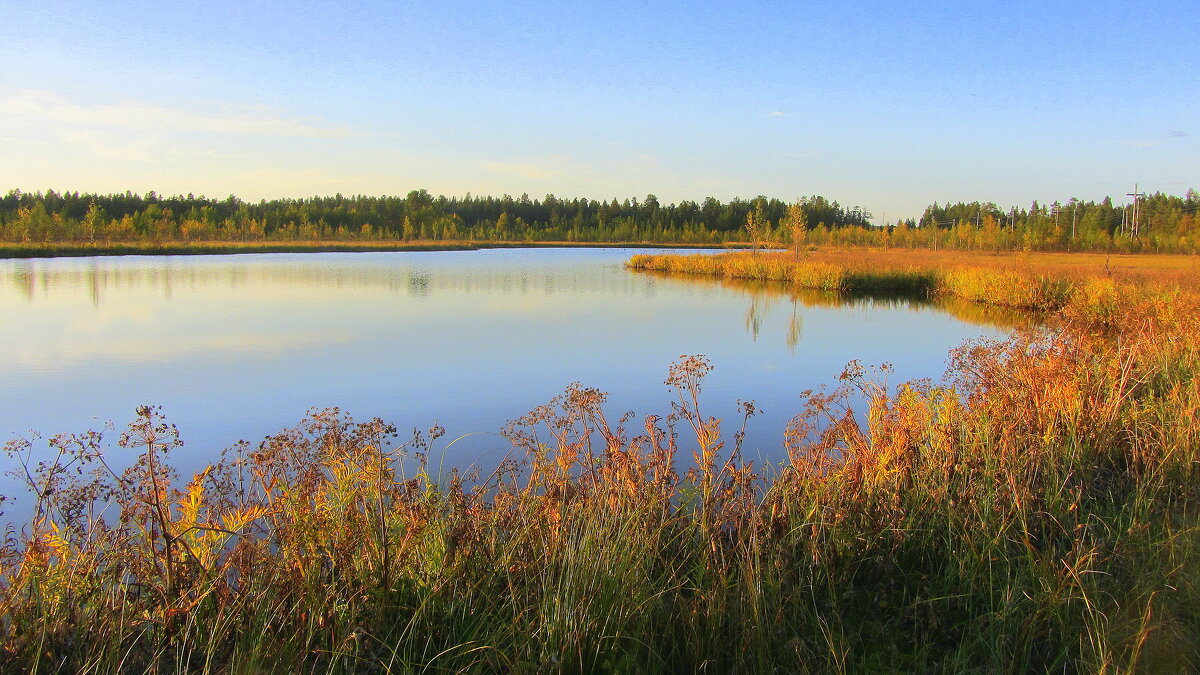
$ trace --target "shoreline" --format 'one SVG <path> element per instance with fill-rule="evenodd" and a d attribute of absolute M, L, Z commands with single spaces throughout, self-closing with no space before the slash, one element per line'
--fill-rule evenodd
<path fill-rule="evenodd" d="M 413 242 L 232 242 L 83 244 L 0 244 L 0 259 L 22 259 L 76 257 L 191 255 L 231 255 L 238 254 L 335 252 L 346 253 L 375 252 L 418 252 L 463 251 L 514 248 L 610 248 L 719 250 L 731 247 L 725 244 L 676 244 L 645 242 L 513 242 L 495 241 L 429 242 L 417 241 Z"/>
<path fill-rule="evenodd" d="M 634 254 L 625 265 L 633 271 L 652 271 L 718 278 L 784 282 L 795 287 L 852 293 L 902 292 L 923 295 L 949 294 L 991 304 L 1048 310 L 1056 309 L 1072 291 L 1094 284 L 1146 284 L 1193 289 L 1200 288 L 1200 269 L 1197 258 L 1187 255 L 1111 255 L 1088 253 L 1046 253 L 940 252 L 851 248 L 808 251 L 801 255 L 779 252 L 754 254 L 743 251 L 707 256 L 680 254 Z"/>

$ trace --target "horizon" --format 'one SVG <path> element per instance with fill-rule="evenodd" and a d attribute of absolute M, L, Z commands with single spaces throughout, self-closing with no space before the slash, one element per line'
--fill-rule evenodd
<path fill-rule="evenodd" d="M 219 202 L 232 198 L 245 204 L 268 204 L 277 202 L 334 199 L 405 199 L 409 193 L 423 191 L 435 199 L 459 200 L 484 199 L 510 199 L 516 202 L 543 203 L 551 197 L 560 202 L 581 201 L 600 204 L 642 203 L 648 197 L 653 197 L 665 208 L 677 207 L 687 203 L 701 205 L 713 195 L 698 198 L 686 198 L 675 201 L 663 200 L 653 193 L 599 198 L 583 195 L 559 195 L 552 193 L 535 195 L 525 192 L 519 194 L 480 194 L 469 192 L 462 194 L 440 194 L 423 187 L 392 193 L 343 193 L 264 197 L 257 199 L 250 199 L 234 193 L 222 196 L 191 192 L 185 193 L 165 193 L 154 190 L 140 192 L 129 189 L 113 192 L 87 192 L 80 190 L 50 188 L 46 190 L 32 191 L 14 187 L 6 190 L 5 195 L 42 196 L 50 192 L 60 196 L 67 195 L 101 197 L 132 195 L 137 198 L 160 201 L 189 200 Z M 1132 205 L 1133 199 L 1117 200 L 1118 196 L 1131 197 L 1131 194 L 1119 195 L 1105 195 L 1095 199 L 1061 198 L 1048 200 L 1032 199 L 1027 205 L 1011 204 L 1007 205 L 976 199 L 958 202 L 935 200 L 928 202 L 927 207 L 977 203 L 984 207 L 992 206 L 1006 213 L 1010 210 L 1026 211 L 1035 203 L 1042 207 L 1056 204 L 1069 205 L 1073 199 L 1081 204 L 1088 203 L 1100 204 L 1109 198 L 1114 206 Z M 735 202 L 750 203 L 760 198 L 790 204 L 821 197 L 834 205 L 850 210 L 862 207 L 827 195 L 803 195 L 792 200 L 760 193 L 749 197 L 739 195 L 719 201 L 722 205 Z M 1149 192 L 1140 190 L 1143 199 L 1158 195 L 1183 199 L 1194 198 L 1198 193 L 1196 188 L 1189 187 L 1179 193 L 1163 191 Z M 887 223 L 878 221 L 883 217 L 866 209 L 874 226 L 893 225 L 906 220 L 920 221 L 924 211 L 912 218 L 889 219 Z"/>
<path fill-rule="evenodd" d="M 211 3 L 201 7 L 20 1 L 0 9 L 0 53 L 11 67 L 0 76 L 0 189 L 73 190 L 90 193 L 231 194 L 247 201 L 343 195 L 402 195 L 418 186 L 439 195 L 585 195 L 600 202 L 655 194 L 663 203 L 772 196 L 787 202 L 815 194 L 872 212 L 877 222 L 917 218 L 928 204 L 978 201 L 1003 206 L 1122 197 L 1133 189 L 1177 195 L 1200 185 L 1200 154 L 1194 146 L 1200 98 L 1190 80 L 1200 61 L 1190 46 L 1190 6 L 1178 1 L 1137 8 L 1111 3 L 1046 7 L 1033 3 L 981 8 L 941 2 L 898 12 L 885 3 L 809 8 L 782 3 L 738 3 L 712 8 L 626 3 L 564 7 L 534 3 L 370 3 L 351 9 L 320 1 L 306 5 Z"/>

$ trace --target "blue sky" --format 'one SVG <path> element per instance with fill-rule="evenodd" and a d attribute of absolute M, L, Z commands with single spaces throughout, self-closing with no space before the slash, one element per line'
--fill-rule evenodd
<path fill-rule="evenodd" d="M 434 193 L 619 198 L 656 194 L 662 200 L 820 194 L 891 219 L 917 216 L 928 202 L 983 199 L 1005 206 L 1073 197 L 1092 199 L 1129 192 L 1135 180 L 1148 190 L 1179 194 L 1200 184 L 1199 14 L 1191 3 L 928 3 L 610 2 L 579 5 L 528 2 L 196 3 L 5 1 L 0 9 L 0 189 L 231 194 L 250 199 L 336 193 L 395 194 L 422 187 Z"/>

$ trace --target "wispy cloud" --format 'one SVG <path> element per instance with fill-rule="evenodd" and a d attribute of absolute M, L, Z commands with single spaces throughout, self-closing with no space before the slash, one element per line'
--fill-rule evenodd
<path fill-rule="evenodd" d="M 68 145 L 84 148 L 97 158 L 108 160 L 142 162 L 152 161 L 156 156 L 155 147 L 157 138 L 151 135 L 146 135 L 136 138 L 117 138 L 98 129 L 69 128 L 57 130 L 61 140 Z"/>
<path fill-rule="evenodd" d="M 229 135 L 318 138 L 345 138 L 356 134 L 345 127 L 330 126 L 318 117 L 289 117 L 258 107 L 240 107 L 222 104 L 191 108 L 165 106 L 146 102 L 127 102 L 111 104 L 88 104 L 75 102 L 52 92 L 41 90 L 25 90 L 11 93 L 0 98 L 0 119 L 24 125 L 52 126 L 61 131 L 88 129 L 106 130 L 134 130 L 144 133 L 196 132 Z"/>
<path fill-rule="evenodd" d="M 570 166 L 571 161 L 570 157 L 563 155 L 550 155 L 533 161 L 525 162 L 486 162 L 482 163 L 483 168 L 492 173 L 504 176 L 513 176 L 521 178 L 540 180 L 554 178 L 562 176 Z"/>
<path fill-rule="evenodd" d="M 643 153 L 635 153 L 622 164 L 622 169 L 627 172 L 636 173 L 650 173 L 657 172 L 660 167 L 660 160 L 655 156 Z"/>
<path fill-rule="evenodd" d="M 483 166 L 489 171 L 496 174 L 534 179 L 541 179 L 552 178 L 559 175 L 560 171 L 552 167 L 531 163 L 484 162 Z"/>
<path fill-rule="evenodd" d="M 1124 142 L 1129 146 L 1135 148 L 1145 148 L 1154 147 L 1162 145 L 1166 142 L 1161 138 L 1141 138 L 1137 139 L 1128 139 Z M 1172 139 L 1184 138 L 1189 136 L 1188 132 L 1180 130 L 1173 130 L 1168 133 L 1166 137 Z"/>
<path fill-rule="evenodd" d="M 788 112 L 777 110 L 766 113 L 768 117 L 783 117 L 788 116 Z"/>

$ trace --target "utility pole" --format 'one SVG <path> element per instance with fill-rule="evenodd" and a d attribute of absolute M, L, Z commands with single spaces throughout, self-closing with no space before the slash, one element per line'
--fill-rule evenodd
<path fill-rule="evenodd" d="M 1126 194 L 1134 198 L 1132 207 L 1131 230 L 1131 237 L 1135 239 L 1139 237 L 1140 232 L 1139 228 L 1140 204 L 1139 200 L 1145 196 L 1145 193 L 1139 191 L 1137 182 L 1135 183 L 1134 192 Z"/>

